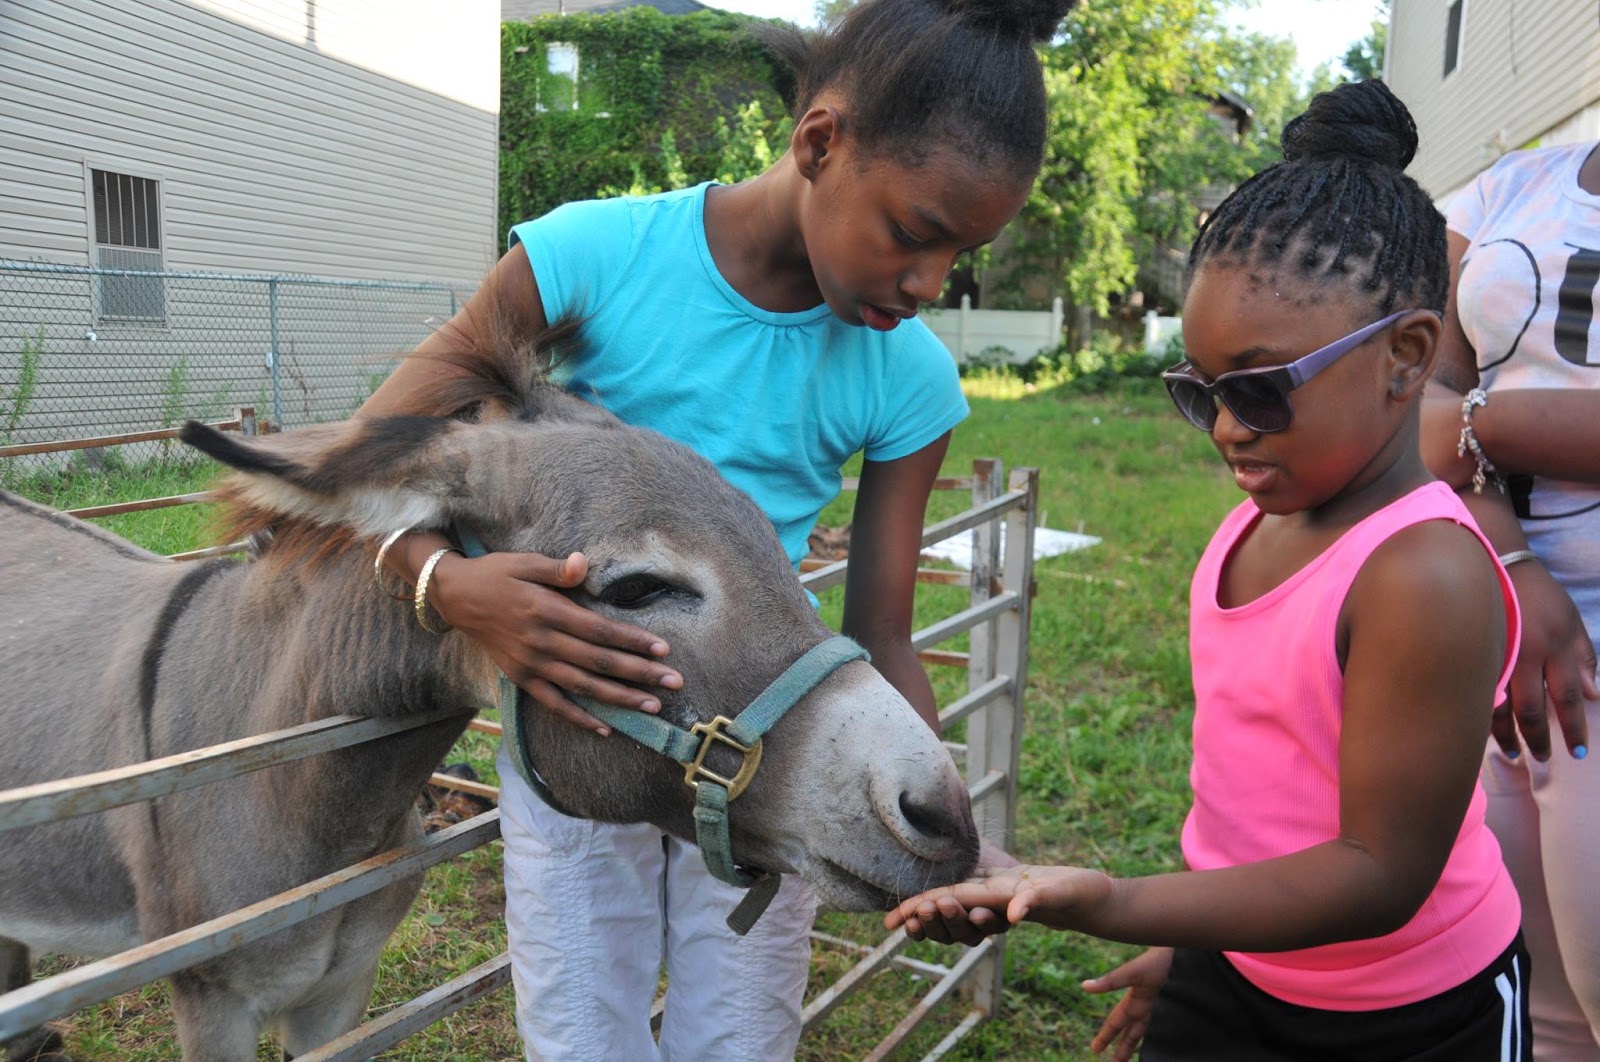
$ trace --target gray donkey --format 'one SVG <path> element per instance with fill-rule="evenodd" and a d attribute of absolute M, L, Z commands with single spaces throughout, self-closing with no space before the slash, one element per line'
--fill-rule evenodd
<path fill-rule="evenodd" d="M 0 991 L 26 983 L 29 951 L 104 956 L 218 916 L 421 836 L 413 798 L 479 705 L 494 703 L 496 674 L 488 658 L 462 634 L 431 635 L 372 583 L 373 542 L 394 527 L 471 525 L 489 549 L 588 554 L 591 574 L 573 596 L 601 614 L 645 626 L 667 639 L 685 688 L 662 692 L 663 716 L 682 725 L 737 712 L 799 656 L 828 638 L 763 514 L 694 453 L 651 432 L 630 428 L 544 381 L 531 352 L 501 344 L 490 365 L 439 398 L 439 416 L 369 418 L 244 441 L 191 426 L 186 439 L 237 469 L 224 491 L 242 527 L 272 525 L 274 541 L 255 562 L 166 562 L 98 529 L 0 492 L 0 577 L 5 605 L 0 641 L 0 778 L 17 786 L 97 771 L 342 714 L 399 717 L 460 705 L 459 717 L 404 734 L 149 802 L 0 836 Z M 891 898 L 964 877 L 978 849 L 963 783 L 943 746 L 869 663 L 853 661 L 826 678 L 767 734 L 764 760 L 747 792 L 729 807 L 732 849 L 742 866 L 803 875 L 833 907 L 880 910 Z M 291 1057 L 355 1027 L 367 1006 L 382 947 L 421 885 L 418 877 L 172 977 L 182 1054 L 190 1062 L 249 1062 L 264 1028 L 273 1030 Z M 602 738 L 536 711 L 524 737 L 533 763 L 565 810 L 608 821 L 647 821 L 692 839 L 692 795 L 681 766 L 620 736 Z M 48 1034 L 43 1029 L 10 1045 L 23 1058 Z"/>

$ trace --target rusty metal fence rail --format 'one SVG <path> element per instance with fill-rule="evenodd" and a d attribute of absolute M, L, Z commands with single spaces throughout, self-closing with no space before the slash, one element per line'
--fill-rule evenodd
<path fill-rule="evenodd" d="M 248 404 L 278 429 L 340 419 L 351 414 L 393 367 L 392 357 L 410 350 L 454 313 L 472 289 L 446 283 L 199 272 L 145 272 L 0 259 L 0 447 L 78 436 L 107 435 L 181 424 L 184 419 L 216 420 L 235 407 Z M 158 442 L 130 446 L 122 455 L 131 464 L 166 454 Z M 53 468 L 64 459 L 43 452 L 17 464 L 29 469 Z M 99 459 L 97 450 L 78 458 Z"/>
<path fill-rule="evenodd" d="M 963 765 L 980 834 L 1006 848 L 1012 841 L 1029 646 L 1028 636 L 1038 492 L 1037 469 L 1015 469 L 1007 482 L 999 460 L 976 461 L 973 476 L 939 480 L 938 489 L 971 491 L 971 509 L 924 529 L 924 548 L 971 529 L 973 546 L 970 572 L 926 568 L 918 573 L 922 582 L 966 587 L 970 605 L 914 634 L 912 642 L 927 663 L 966 669 L 968 691 L 940 711 L 942 724 L 966 723 L 966 741 L 949 745 Z M 210 921 L 0 995 L 0 1041 L 201 962 L 342 905 L 500 837 L 499 813 L 497 809 L 433 834 L 415 846 L 393 850 Z M 0 832 L 112 809 L 431 724 L 452 712 L 415 720 L 381 720 L 339 716 L 280 731 L 98 773 L 0 792 Z M 909 939 L 899 930 L 870 945 L 815 932 L 817 943 L 862 956 L 852 968 L 805 1005 L 802 1022 L 809 1031 L 881 970 L 894 965 L 931 979 L 932 987 L 867 1056 L 870 1061 L 886 1058 L 953 997 L 964 1001 L 961 1019 L 924 1059 L 937 1060 L 1001 1005 L 1004 937 L 990 938 L 948 967 L 902 956 Z M 344 1062 L 368 1058 L 509 983 L 509 963 L 504 953 L 303 1056 L 299 1062 Z M 816 592 L 844 582 L 848 559 L 811 565 L 801 582 Z M 933 649 L 965 632 L 970 642 L 965 653 Z M 472 728 L 497 735 L 500 724 L 478 719 Z M 468 787 L 436 774 L 435 783 Z"/>

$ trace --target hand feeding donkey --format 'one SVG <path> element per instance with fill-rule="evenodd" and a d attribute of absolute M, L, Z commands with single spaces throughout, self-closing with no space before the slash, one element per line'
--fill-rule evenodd
<path fill-rule="evenodd" d="M 274 526 L 275 539 L 256 562 L 167 562 L 93 527 L 0 492 L 0 565 L 7 608 L 0 646 L 0 779 L 17 786 L 101 770 L 337 715 L 402 716 L 460 704 L 460 716 L 415 731 L 137 805 L 0 835 L 0 991 L 27 982 L 28 950 L 104 956 L 204 921 L 420 837 L 414 797 L 479 705 L 494 702 L 494 666 L 466 636 L 421 631 L 409 608 L 374 589 L 371 543 L 396 526 L 472 526 L 489 549 L 588 554 L 591 571 L 577 601 L 665 636 L 685 688 L 662 693 L 663 717 L 683 725 L 737 712 L 795 660 L 828 638 L 763 513 L 689 449 L 621 422 L 546 382 L 534 351 L 498 341 L 494 353 L 460 361 L 476 372 L 438 400 L 439 417 L 367 418 L 243 441 L 192 425 L 185 438 L 237 470 L 224 490 L 241 527 Z M 978 849 L 964 787 L 944 747 L 872 666 L 858 660 L 833 671 L 768 732 L 762 766 L 728 814 L 733 852 L 744 867 L 803 874 L 830 906 L 863 910 L 967 874 Z M 274 1029 L 291 1057 L 355 1027 L 369 999 L 382 947 L 421 885 L 419 876 L 171 978 L 180 1040 L 187 1061 L 247 1062 L 264 1027 Z M 650 822 L 692 839 L 693 794 L 679 765 L 618 735 L 606 739 L 534 711 L 525 740 L 532 762 L 564 809 L 597 819 Z"/>

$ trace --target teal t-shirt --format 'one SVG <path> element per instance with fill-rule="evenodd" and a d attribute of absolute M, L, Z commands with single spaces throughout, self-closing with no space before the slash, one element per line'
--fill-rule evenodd
<path fill-rule="evenodd" d="M 794 565 L 808 552 L 807 539 L 820 512 L 841 490 L 841 465 L 859 450 L 875 462 L 905 457 L 937 439 L 963 419 L 968 411 L 952 356 L 920 320 L 909 320 L 887 333 L 840 322 L 825 305 L 797 313 L 775 313 L 755 306 L 734 290 L 715 267 L 702 223 L 707 185 L 659 195 L 572 203 L 511 229 L 511 243 L 523 243 L 539 287 L 548 321 L 574 311 L 588 315 L 583 353 L 560 364 L 554 377 L 574 392 L 607 408 L 628 424 L 651 428 L 698 451 L 767 513 Z"/>

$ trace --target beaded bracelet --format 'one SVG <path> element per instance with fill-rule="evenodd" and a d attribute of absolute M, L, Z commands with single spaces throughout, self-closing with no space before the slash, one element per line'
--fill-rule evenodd
<path fill-rule="evenodd" d="M 1486 456 L 1475 433 L 1472 422 L 1474 410 L 1487 405 L 1487 393 L 1481 388 L 1473 388 L 1464 396 L 1462 406 L 1462 424 L 1457 450 L 1457 457 L 1464 457 L 1470 452 L 1477 464 L 1472 478 L 1474 494 L 1481 494 L 1484 486 L 1491 482 L 1503 493 L 1505 489 L 1503 477 Z"/>
<path fill-rule="evenodd" d="M 1538 559 L 1538 555 L 1534 551 L 1527 549 L 1521 549 L 1498 555 L 1498 559 L 1502 567 L 1508 568 L 1519 562 Z"/>
<path fill-rule="evenodd" d="M 385 562 L 388 551 L 401 537 L 412 529 L 408 526 L 392 531 L 380 544 L 374 562 L 374 575 L 376 584 L 381 591 L 397 601 L 412 601 L 412 591 L 395 592 L 388 587 L 385 576 Z"/>
<path fill-rule="evenodd" d="M 436 565 L 446 554 L 455 553 L 463 556 L 462 551 L 453 547 L 444 547 L 431 554 L 422 565 L 415 588 L 414 603 L 416 617 L 420 626 L 429 633 L 442 634 L 452 629 L 448 624 L 438 629 L 431 625 L 427 617 L 428 610 L 427 595 L 428 585 Z"/>

